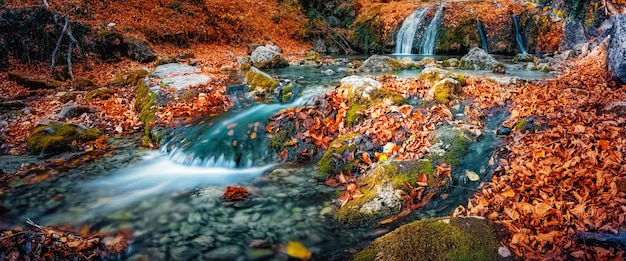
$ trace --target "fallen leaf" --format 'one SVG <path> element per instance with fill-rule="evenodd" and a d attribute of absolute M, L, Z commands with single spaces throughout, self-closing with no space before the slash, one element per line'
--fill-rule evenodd
<path fill-rule="evenodd" d="M 515 195 L 515 191 L 512 189 L 508 189 L 510 190 L 507 190 L 501 193 L 502 196 L 507 197 L 514 197 Z"/>
<path fill-rule="evenodd" d="M 421 186 L 428 186 L 428 179 L 426 175 L 422 173 L 423 174 L 418 175 L 417 184 Z"/>
<path fill-rule="evenodd" d="M 311 255 L 311 253 L 302 243 L 289 241 L 285 248 L 285 254 L 286 254 L 292 257 L 301 259 L 302 260 L 306 260 L 310 259 Z"/>
<path fill-rule="evenodd" d="M 476 182 L 474 181 L 479 181 L 480 179 L 479 175 L 475 172 L 469 170 L 465 170 L 465 174 L 468 178 L 471 181 Z"/>

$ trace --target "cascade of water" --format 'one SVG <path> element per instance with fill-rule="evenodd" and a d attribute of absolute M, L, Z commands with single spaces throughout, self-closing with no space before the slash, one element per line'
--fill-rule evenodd
<path fill-rule="evenodd" d="M 271 156 L 267 152 L 267 142 L 265 130 L 267 119 L 280 110 L 305 105 L 311 97 L 300 98 L 289 104 L 258 104 L 236 113 L 228 112 L 217 118 L 191 126 L 183 128 L 179 128 L 170 140 L 164 144 L 163 148 L 169 155 L 171 161 L 178 164 L 190 166 L 230 168 L 249 168 L 271 160 Z"/>
<path fill-rule="evenodd" d="M 431 55 L 435 54 L 436 41 L 437 33 L 439 29 L 439 26 L 445 4 L 443 1 L 439 6 L 434 16 L 425 30 L 424 35 L 421 40 L 420 49 L 419 54 Z"/>
<path fill-rule="evenodd" d="M 517 15 L 513 15 L 513 20 L 515 28 L 516 39 L 518 46 L 523 54 L 527 54 L 527 52 L 525 48 L 523 43 L 523 39 L 520 32 L 520 29 L 518 21 L 518 17 Z"/>
<path fill-rule="evenodd" d="M 395 54 L 411 54 L 412 52 L 413 42 L 415 38 L 420 22 L 423 18 L 428 10 L 429 10 L 430 6 L 425 7 L 421 7 L 417 9 L 410 15 L 405 19 L 400 29 L 397 34 L 396 39 Z"/>
<path fill-rule="evenodd" d="M 486 53 L 489 53 L 487 45 L 486 38 L 484 33 L 484 29 L 480 20 L 478 18 L 477 20 L 477 25 L 479 33 L 481 38 L 481 42 L 482 48 Z"/>

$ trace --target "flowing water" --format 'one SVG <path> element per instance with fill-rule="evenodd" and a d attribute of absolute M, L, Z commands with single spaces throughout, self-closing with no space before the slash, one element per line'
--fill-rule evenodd
<path fill-rule="evenodd" d="M 478 18 L 477 20 L 477 27 L 480 35 L 481 41 L 481 46 L 483 50 L 487 53 L 489 53 L 488 48 L 483 26 L 480 20 Z"/>
<path fill-rule="evenodd" d="M 431 20 L 429 24 L 426 28 L 423 37 L 422 36 L 419 50 L 419 54 L 428 55 L 434 55 L 437 42 L 437 34 L 439 30 L 441 19 L 445 5 L 445 1 L 439 5 L 439 6 L 434 16 Z"/>
<path fill-rule="evenodd" d="M 524 44 L 523 41 L 519 24 L 518 17 L 517 15 L 513 15 L 512 17 L 515 29 L 516 39 L 516 40 L 518 47 L 523 54 L 527 54 L 527 52 Z"/>
<path fill-rule="evenodd" d="M 405 19 L 400 29 L 397 34 L 396 39 L 395 54 L 412 54 L 413 45 L 420 23 L 431 6 L 426 7 L 421 7 L 417 9 L 410 15 Z"/>
<path fill-rule="evenodd" d="M 42 225 L 68 223 L 108 230 L 131 229 L 136 237 L 127 256 L 122 258 L 129 260 L 267 260 L 287 260 L 286 256 L 271 249 L 250 248 L 251 241 L 260 240 L 279 245 L 291 241 L 299 241 L 313 252 L 312 260 L 348 260 L 351 255 L 349 249 L 360 249 L 377 237 L 405 222 L 426 217 L 445 216 L 458 205 L 465 204 L 478 185 L 477 181 L 466 183 L 461 178 L 466 169 L 480 174 L 482 180 L 488 180 L 488 162 L 494 149 L 501 141 L 493 132 L 507 116 L 504 109 L 488 118 L 482 137 L 468 148 L 468 153 L 454 173 L 456 183 L 447 190 L 448 199 L 435 198 L 424 208 L 419 210 L 403 221 L 375 227 L 364 225 L 338 223 L 330 214 L 337 191 L 318 180 L 319 174 L 313 165 L 280 165 L 267 150 L 264 129 L 268 117 L 281 109 L 306 104 L 309 98 L 302 98 L 287 104 L 251 104 L 217 117 L 198 120 L 176 130 L 160 151 L 144 151 L 121 136 L 113 141 L 118 148 L 116 155 L 105 157 L 96 163 L 61 173 L 57 177 L 31 185 L 11 184 L 14 188 L 3 195 L 0 202 L 7 210 L 0 218 L 14 224 L 21 224 L 28 218 Z M 332 90 L 340 79 L 349 73 L 344 62 L 321 68 L 310 66 L 293 66 L 283 69 L 271 70 L 270 73 L 300 84 L 301 97 L 308 97 Z M 253 195 L 252 199 L 234 203 L 224 202 L 221 198 L 225 186 L 243 185 Z M 463 119 L 463 108 L 469 101 L 453 107 L 453 112 L 458 119 Z M 395 71 L 399 77 L 410 77 L 418 75 L 420 70 Z M 464 71 L 472 74 L 480 71 Z"/>

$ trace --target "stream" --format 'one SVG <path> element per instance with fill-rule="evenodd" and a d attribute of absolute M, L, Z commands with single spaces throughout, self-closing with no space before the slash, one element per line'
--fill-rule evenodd
<path fill-rule="evenodd" d="M 288 104 L 255 104 L 247 105 L 214 118 L 200 119 L 174 130 L 159 151 L 148 151 L 137 147 L 130 138 L 116 137 L 117 153 L 90 165 L 61 173 L 55 178 L 31 185 L 17 186 L 3 195 L 1 205 L 8 209 L 0 218 L 14 224 L 23 224 L 28 217 L 42 226 L 66 223 L 91 226 L 94 230 L 103 229 L 108 230 L 131 229 L 136 236 L 128 254 L 121 260 L 289 260 L 288 256 L 269 249 L 250 248 L 251 241 L 261 240 L 274 244 L 284 244 L 290 241 L 300 242 L 313 253 L 312 260 L 348 260 L 352 256 L 351 249 L 360 249 L 376 238 L 402 224 L 418 219 L 447 215 L 459 205 L 464 205 L 478 186 L 479 182 L 458 182 L 447 191 L 448 199 L 434 198 L 425 206 L 399 222 L 375 227 L 364 225 L 338 223 L 332 216 L 337 191 L 318 180 L 319 175 L 314 165 L 279 164 L 268 151 L 265 129 L 266 120 L 281 109 L 305 105 L 315 96 L 332 90 L 341 78 L 352 74 L 346 68 L 346 61 L 321 67 L 292 65 L 286 68 L 266 71 L 281 79 L 295 82 L 303 87 L 299 97 Z M 468 148 L 468 152 L 452 175 L 460 176 L 466 170 L 475 171 L 484 180 L 489 174 L 488 163 L 496 146 L 501 142 L 494 132 L 508 116 L 505 108 L 487 119 L 482 137 Z M 253 195 L 251 199 L 237 202 L 224 202 L 221 198 L 226 186 L 243 186 Z M 515 69 L 517 65 L 507 64 L 507 69 L 515 76 L 528 80 L 545 78 L 548 74 Z M 416 77 L 421 70 L 410 69 L 393 72 L 399 77 Z M 484 77 L 501 77 L 486 71 L 457 71 L 466 74 Z M 462 114 L 464 103 L 453 106 L 453 114 Z M 233 74 L 232 78 L 236 83 L 243 75 Z M 418 61 L 423 56 L 403 55 Z M 337 59 L 348 61 L 352 57 Z"/>

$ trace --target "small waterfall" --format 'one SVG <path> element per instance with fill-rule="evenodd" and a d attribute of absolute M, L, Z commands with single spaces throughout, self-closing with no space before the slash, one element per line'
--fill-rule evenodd
<path fill-rule="evenodd" d="M 481 38 L 481 42 L 482 48 L 486 53 L 489 53 L 488 49 L 485 35 L 484 30 L 484 29 L 480 20 L 478 18 L 477 20 L 477 25 L 479 33 Z"/>
<path fill-rule="evenodd" d="M 178 128 L 174 134 L 162 147 L 169 155 L 171 162 L 187 166 L 232 168 L 249 168 L 273 161 L 267 150 L 266 126 L 268 118 L 280 110 L 304 105 L 309 101 L 310 97 L 296 99 L 292 104 L 257 104 L 236 113 L 227 112 L 217 118 L 202 121 L 191 126 Z"/>
<path fill-rule="evenodd" d="M 518 46 L 523 54 L 527 54 L 527 52 L 525 48 L 523 43 L 523 39 L 520 32 L 521 31 L 519 26 L 518 17 L 517 15 L 513 15 L 513 20 L 515 28 L 516 39 Z"/>
<path fill-rule="evenodd" d="M 410 15 L 405 19 L 400 29 L 397 34 L 396 39 L 395 54 L 411 54 L 412 52 L 413 42 L 415 38 L 420 22 L 423 18 L 428 10 L 429 10 L 430 6 L 425 7 L 421 7 L 417 9 Z"/>
<path fill-rule="evenodd" d="M 425 30 L 424 35 L 421 40 L 420 49 L 419 54 L 431 55 L 435 54 L 436 41 L 437 33 L 439 29 L 439 26 L 445 4 L 444 1 L 438 8 L 434 16 Z"/>

